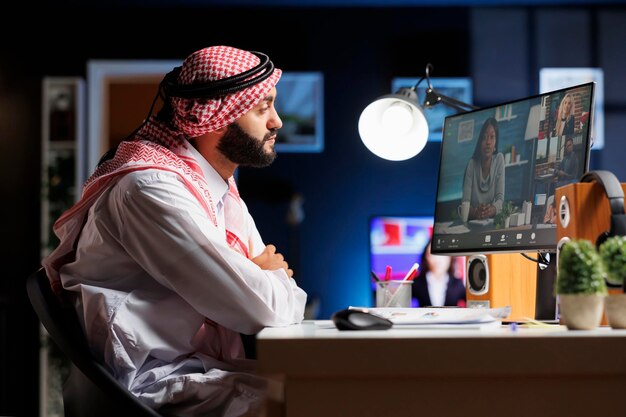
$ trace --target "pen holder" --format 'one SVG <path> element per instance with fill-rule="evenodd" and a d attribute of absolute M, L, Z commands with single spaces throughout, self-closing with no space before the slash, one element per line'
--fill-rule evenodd
<path fill-rule="evenodd" d="M 412 280 L 391 280 L 389 281 L 381 281 L 376 283 L 376 307 L 381 307 L 385 308 L 390 307 L 399 308 L 406 308 L 411 307 L 411 286 L 413 282 Z"/>

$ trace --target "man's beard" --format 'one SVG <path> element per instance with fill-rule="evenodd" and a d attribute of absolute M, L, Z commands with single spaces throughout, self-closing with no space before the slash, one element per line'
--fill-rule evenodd
<path fill-rule="evenodd" d="M 264 149 L 265 143 L 270 140 L 272 136 L 276 134 L 277 129 L 273 129 L 268 132 L 261 141 L 248 134 L 235 123 L 228 126 L 227 130 L 218 143 L 217 149 L 232 162 L 241 166 L 246 166 L 259 168 L 269 166 L 277 156 L 273 146 L 269 152 Z"/>

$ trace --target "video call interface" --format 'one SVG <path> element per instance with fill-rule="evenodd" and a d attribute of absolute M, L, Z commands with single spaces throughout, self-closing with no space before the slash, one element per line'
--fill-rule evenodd
<path fill-rule="evenodd" d="M 457 254 L 531 251 L 555 251 L 556 245 L 557 203 L 555 199 L 555 189 L 577 181 L 588 168 L 594 88 L 594 83 L 588 83 L 487 108 L 447 117 L 444 126 L 434 222 L 432 252 L 439 254 Z"/>

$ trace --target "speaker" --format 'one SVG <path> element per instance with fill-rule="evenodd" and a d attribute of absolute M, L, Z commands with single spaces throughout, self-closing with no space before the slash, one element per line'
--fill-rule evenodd
<path fill-rule="evenodd" d="M 626 190 L 626 184 L 620 184 L 619 180 L 609 171 L 589 171 L 583 175 L 578 183 L 571 184 L 557 188 L 555 193 L 558 206 L 557 241 L 561 243 L 573 239 L 586 239 L 600 246 L 608 237 L 616 235 L 626 235 L 626 215 L 624 211 L 624 194 Z"/>
<path fill-rule="evenodd" d="M 482 255 L 473 255 L 468 258 L 467 263 L 467 292 L 474 296 L 483 295 L 487 293 L 489 288 L 489 269 L 486 256 Z"/>
<path fill-rule="evenodd" d="M 555 193 L 558 210 L 557 233 L 557 265 L 560 250 L 564 244 L 573 239 L 586 239 L 600 246 L 608 237 L 618 235 L 626 235 L 626 215 L 624 211 L 624 195 L 626 191 L 626 184 L 620 183 L 616 176 L 609 171 L 598 170 L 585 173 L 578 183 L 569 184 L 556 189 Z M 622 287 L 609 287 L 609 293 L 618 294 L 623 292 Z M 601 325 L 608 325 L 608 320 L 604 314 Z"/>
<path fill-rule="evenodd" d="M 518 253 L 506 254 L 470 255 L 466 261 L 466 274 L 467 280 L 466 289 L 467 307 L 496 308 L 510 306 L 511 312 L 507 319 L 514 320 L 535 319 L 535 308 L 537 273 L 537 267 L 535 263 L 528 260 Z"/>

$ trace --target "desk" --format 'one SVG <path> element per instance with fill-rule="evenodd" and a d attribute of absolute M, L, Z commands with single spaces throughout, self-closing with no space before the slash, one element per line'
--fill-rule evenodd
<path fill-rule="evenodd" d="M 333 328 L 322 328 L 330 321 L 316 321 L 288 327 L 263 329 L 257 336 L 258 365 L 261 373 L 282 379 L 284 392 L 284 416 L 289 417 L 375 416 L 380 417 L 405 416 L 491 416 L 502 417 L 531 416 L 535 417 L 626 416 L 623 396 L 626 390 L 626 330 L 599 329 L 592 331 L 567 331 L 565 327 L 522 329 L 513 332 L 507 327 L 485 330 L 445 330 L 393 329 L 385 331 L 339 331 Z"/>

